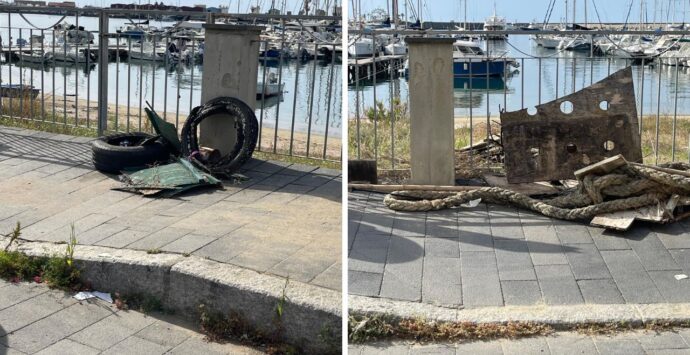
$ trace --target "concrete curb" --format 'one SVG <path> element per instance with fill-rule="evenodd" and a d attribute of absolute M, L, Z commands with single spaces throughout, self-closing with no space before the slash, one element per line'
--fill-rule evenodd
<path fill-rule="evenodd" d="M 274 331 L 276 322 L 276 306 L 283 300 L 283 313 L 281 320 L 284 338 L 290 343 L 301 346 L 309 351 L 318 352 L 329 350 L 321 338 L 329 333 L 337 340 L 341 334 L 341 293 L 331 290 L 295 281 L 286 282 L 283 278 L 259 273 L 254 271 L 193 256 L 186 257 L 178 254 L 148 254 L 144 251 L 116 249 L 105 247 L 77 245 L 73 258 L 81 273 L 82 279 L 89 281 L 94 289 L 105 292 L 149 295 L 160 299 L 165 307 L 188 319 L 199 321 L 199 304 L 205 304 L 208 309 L 220 311 L 226 314 L 231 311 L 239 312 L 257 329 L 269 334 Z M 22 241 L 18 250 L 30 256 L 64 255 L 65 244 Z"/>
<path fill-rule="evenodd" d="M 667 321 L 675 323 L 690 322 L 690 303 L 636 304 L 605 304 L 559 305 L 553 306 L 545 305 L 523 306 L 486 307 L 467 309 L 453 309 L 415 302 L 396 301 L 388 299 L 352 295 L 348 297 L 350 314 L 371 315 L 384 315 L 399 319 L 408 319 L 421 318 L 432 321 L 487 323 L 504 323 L 509 321 L 541 323 L 563 328 L 585 323 L 604 323 L 625 321 L 632 324 L 654 321 Z"/>

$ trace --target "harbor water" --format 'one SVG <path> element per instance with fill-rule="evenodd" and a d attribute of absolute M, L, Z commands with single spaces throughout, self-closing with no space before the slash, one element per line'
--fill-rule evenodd
<path fill-rule="evenodd" d="M 330 59 L 305 61 L 297 60 L 285 60 L 281 66 L 277 60 L 259 66 L 258 81 L 262 81 L 264 68 L 268 78 L 272 72 L 277 79 L 281 73 L 285 92 L 280 96 L 257 100 L 256 115 L 261 120 L 264 128 L 275 129 L 276 122 L 280 130 L 291 130 L 294 110 L 294 131 L 322 135 L 328 130 L 328 137 L 340 137 L 341 107 L 341 65 L 338 58 L 333 65 Z M 160 113 L 166 113 L 168 118 L 173 115 L 178 122 L 183 122 L 193 107 L 200 105 L 203 64 L 170 63 L 123 59 L 110 61 L 108 65 L 108 104 L 129 108 L 131 119 L 139 115 L 148 102 Z M 95 104 L 98 92 L 98 64 L 49 63 L 45 65 L 24 62 L 2 63 L 0 67 L 0 80 L 5 84 L 16 84 L 32 85 L 43 92 L 43 97 L 47 97 L 45 104 L 47 108 L 52 107 L 52 95 L 58 98 L 56 102 L 57 110 L 62 110 L 62 97 L 77 98 L 82 106 L 82 99 L 95 102 L 89 112 L 95 120 Z M 3 48 L 9 45 L 8 23 L 12 25 L 11 36 L 14 44 L 19 37 L 28 40 L 31 35 L 45 35 L 45 45 L 51 45 L 52 30 L 41 31 L 34 28 L 50 28 L 63 16 L 47 15 L 24 15 L 30 24 L 17 14 L 0 14 L 0 32 Z M 97 38 L 98 19 L 94 17 L 68 17 L 63 20 L 67 23 L 82 26 Z M 109 22 L 109 33 L 115 33 L 118 28 L 130 21 L 126 19 L 111 18 Z M 150 25 L 160 28 L 174 25 L 174 22 L 151 20 Z M 124 38 L 121 42 L 121 49 L 128 49 Z M 148 20 L 145 18 L 132 18 L 136 22 Z"/>
<path fill-rule="evenodd" d="M 497 120 L 500 110 L 513 111 L 534 106 L 574 92 L 602 79 L 611 73 L 628 66 L 632 65 L 638 114 L 656 115 L 658 106 L 660 116 L 672 116 L 676 110 L 678 116 L 690 115 L 690 68 L 661 65 L 655 62 L 646 65 L 630 60 L 599 56 L 590 57 L 590 52 L 549 50 L 538 47 L 530 40 L 528 34 L 522 35 L 511 35 L 507 41 L 489 41 L 490 50 L 497 52 L 508 51 L 507 56 L 517 59 L 519 68 L 505 77 L 490 77 L 458 78 L 454 79 L 454 113 L 456 117 L 473 117 L 479 122 L 487 117 Z M 373 106 L 374 94 L 373 80 L 360 80 L 359 85 L 349 84 L 349 117 L 354 118 L 357 112 L 361 114 Z M 376 100 L 388 107 L 390 97 L 400 97 L 403 103 L 408 101 L 408 80 L 403 76 L 392 79 L 376 78 Z M 676 68 L 678 68 L 678 82 L 676 86 Z M 483 49 L 487 43 L 482 42 Z M 677 107 L 674 105 L 677 96 Z M 359 97 L 355 94 L 359 89 Z"/>

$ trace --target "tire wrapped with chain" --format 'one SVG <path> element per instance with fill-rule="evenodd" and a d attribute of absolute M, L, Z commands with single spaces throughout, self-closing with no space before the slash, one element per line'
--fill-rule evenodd
<path fill-rule="evenodd" d="M 579 220 L 592 218 L 601 214 L 633 209 L 651 205 L 666 201 L 675 195 L 686 200 L 690 197 L 690 178 L 687 173 L 690 169 L 690 165 L 682 163 L 675 163 L 659 166 L 678 170 L 679 173 L 672 173 L 641 164 L 628 163 L 605 175 L 586 175 L 579 180 L 578 186 L 557 197 L 546 199 L 536 199 L 524 194 L 500 187 L 483 187 L 472 190 L 458 192 L 452 191 L 429 191 L 419 190 L 395 191 L 385 196 L 384 204 L 395 211 L 431 211 L 457 207 L 470 201 L 480 199 L 485 202 L 499 204 L 508 204 L 534 211 L 549 217 L 567 220 Z"/>
<path fill-rule="evenodd" d="M 231 97 L 219 97 L 209 101 L 203 105 L 194 108 L 185 122 L 181 134 L 182 152 L 183 156 L 187 157 L 198 166 L 212 175 L 222 177 L 229 177 L 251 158 L 257 143 L 258 135 L 258 121 L 251 107 L 241 100 Z M 203 162 L 198 159 L 200 149 L 198 139 L 198 127 L 204 119 L 218 115 L 222 115 L 233 121 L 236 134 L 236 141 L 231 151 L 217 160 Z"/>

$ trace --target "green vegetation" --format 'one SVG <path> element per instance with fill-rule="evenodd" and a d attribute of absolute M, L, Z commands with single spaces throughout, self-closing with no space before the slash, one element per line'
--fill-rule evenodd
<path fill-rule="evenodd" d="M 73 259 L 74 249 L 77 243 L 75 234 L 73 229 L 64 255 L 54 255 L 50 257 L 37 257 L 29 256 L 15 249 L 18 245 L 17 241 L 21 233 L 21 228 L 19 222 L 14 231 L 8 235 L 10 238 L 10 242 L 4 250 L 0 251 L 0 277 L 4 279 L 16 282 L 27 280 L 33 280 L 37 282 L 45 282 L 51 287 L 63 289 L 76 289 L 80 288 L 79 279 L 79 271 L 74 264 Z M 13 243 L 15 248 L 12 250 Z"/>
<path fill-rule="evenodd" d="M 119 293 L 115 293 L 114 302 L 117 308 L 123 310 L 135 310 L 146 314 L 154 312 L 163 312 L 172 313 L 164 308 L 161 300 L 153 296 L 144 294 L 136 293 L 132 294 L 122 295 Z"/>
<path fill-rule="evenodd" d="M 352 158 L 357 157 L 358 147 L 357 135 L 359 131 L 359 151 L 362 159 L 373 159 L 376 155 L 379 169 L 409 169 L 410 149 L 410 125 L 407 105 L 396 98 L 391 109 L 382 102 L 377 102 L 375 111 L 373 106 L 365 110 L 358 124 L 357 120 L 348 120 L 349 129 L 348 146 Z M 654 164 L 657 159 L 656 138 L 657 134 L 656 115 L 645 115 L 642 121 L 642 129 L 641 140 L 644 163 Z M 660 115 L 658 133 L 659 138 L 658 151 L 658 163 L 671 162 L 673 157 L 673 115 Z M 485 119 L 476 119 L 473 123 L 472 133 L 468 127 L 455 128 L 455 148 L 458 149 L 470 145 L 470 132 L 472 136 L 472 143 L 482 142 L 487 136 L 487 124 Z M 690 141 L 690 117 L 678 116 L 676 120 L 675 142 L 675 161 L 688 161 L 688 145 Z M 500 134 L 500 121 L 491 121 L 491 134 Z M 460 166 L 466 162 L 461 160 L 455 163 Z"/>
<path fill-rule="evenodd" d="M 556 327 L 546 324 L 527 322 L 485 323 L 463 322 L 437 322 L 420 319 L 399 319 L 382 315 L 356 315 L 350 314 L 348 325 L 348 336 L 351 343 L 363 343 L 386 339 L 394 339 L 411 340 L 423 342 L 428 341 L 436 342 L 441 341 L 457 342 L 496 339 L 500 338 L 515 339 L 525 337 L 549 335 L 556 331 L 576 331 L 583 334 L 593 335 L 612 334 L 639 329 L 654 331 L 665 331 L 690 327 L 690 322 L 653 321 L 632 323 L 624 321 L 611 323 L 596 323 L 592 322 Z"/>

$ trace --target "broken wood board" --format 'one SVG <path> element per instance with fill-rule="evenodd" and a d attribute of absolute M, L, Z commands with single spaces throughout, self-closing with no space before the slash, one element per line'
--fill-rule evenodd
<path fill-rule="evenodd" d="M 489 174 L 483 174 L 482 177 L 489 186 L 503 188 L 526 195 L 547 195 L 559 193 L 559 190 L 551 184 L 547 182 L 519 183 L 514 184 L 508 183 L 506 176 L 497 176 Z"/>
<path fill-rule="evenodd" d="M 608 158 L 591 165 L 585 167 L 575 171 L 574 174 L 577 179 L 580 180 L 586 176 L 592 174 L 600 176 L 605 175 L 609 173 L 618 168 L 627 164 L 627 162 L 622 155 L 618 154 L 618 155 Z"/>
<path fill-rule="evenodd" d="M 536 107 L 536 113 L 530 114 L 527 109 L 501 113 L 501 135 L 505 156 L 505 165 L 508 182 L 514 183 L 571 179 L 575 171 L 596 162 L 621 153 L 628 161 L 642 161 L 642 156 L 632 73 L 632 69 L 628 67 L 619 71 L 600 81 L 581 90 Z"/>
<path fill-rule="evenodd" d="M 631 210 L 620 211 L 616 212 L 599 215 L 593 218 L 589 225 L 621 231 L 628 230 L 635 220 L 657 223 L 666 223 L 675 220 L 674 211 L 680 200 L 679 195 L 674 195 L 664 204 L 660 203 Z"/>

